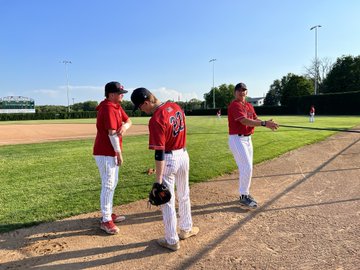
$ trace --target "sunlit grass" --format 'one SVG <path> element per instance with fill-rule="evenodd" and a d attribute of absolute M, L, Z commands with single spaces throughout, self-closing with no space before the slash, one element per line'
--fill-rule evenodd
<path fill-rule="evenodd" d="M 93 139 L 61 142 L 4 146 L 0 146 L 0 232 L 6 231 L 43 222 L 51 221 L 78 214 L 99 210 L 100 179 L 92 154 Z M 205 116 L 187 117 L 188 134 L 187 139 L 187 147 L 190 157 L 190 183 L 205 181 L 220 175 L 233 172 L 237 167 L 228 148 L 227 119 Z M 120 171 L 120 180 L 114 199 L 114 204 L 123 204 L 146 198 L 155 176 L 146 174 L 147 169 L 154 167 L 154 152 L 147 149 L 148 136 L 144 135 L 124 137 L 124 156 L 125 162 Z M 255 163 L 271 159 L 298 147 L 325 139 L 335 131 L 282 128 L 275 132 L 262 128 L 257 128 L 253 138 Z M 272 118 L 281 124 L 325 128 L 349 128 L 360 124 L 360 117 L 316 117 L 316 123 L 310 124 L 307 117 L 285 116 L 277 116 Z M 132 118 L 134 124 L 147 124 L 149 117 Z M 80 119 L 90 121 L 95 124 L 95 119 Z M 265 120 L 271 117 L 260 117 Z M 65 119 L 67 123 L 73 121 Z"/>

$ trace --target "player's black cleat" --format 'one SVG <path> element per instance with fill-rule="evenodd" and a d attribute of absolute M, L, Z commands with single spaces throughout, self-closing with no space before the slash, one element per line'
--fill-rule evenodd
<path fill-rule="evenodd" d="M 251 195 L 241 195 L 240 198 L 240 205 L 246 208 L 251 209 L 256 209 L 257 207 L 257 203 Z"/>
<path fill-rule="evenodd" d="M 250 200 L 251 200 L 257 204 L 257 201 L 249 194 L 248 196 Z"/>

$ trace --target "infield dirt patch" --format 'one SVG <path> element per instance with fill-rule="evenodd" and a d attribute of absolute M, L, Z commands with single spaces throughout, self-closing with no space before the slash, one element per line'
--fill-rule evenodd
<path fill-rule="evenodd" d="M 17 144 L 32 143 L 36 143 L 50 141 L 56 141 L 74 139 L 95 138 L 96 134 L 96 128 L 95 124 L 41 124 L 39 125 L 0 125 L 0 145 Z M 148 127 L 145 125 L 133 125 L 124 136 L 143 134 L 148 134 Z"/>
<path fill-rule="evenodd" d="M 194 225 L 201 227 L 198 235 L 181 242 L 181 248 L 176 252 L 172 252 L 158 246 L 155 240 L 163 236 L 163 229 L 161 213 L 157 208 L 147 209 L 145 200 L 115 207 L 116 213 L 126 214 L 127 220 L 120 224 L 120 233 L 115 236 L 107 235 L 99 229 L 100 212 L 91 213 L 7 233 L 0 234 L 0 269 L 191 269 L 358 269 L 360 264 L 359 254 L 360 250 L 360 179 L 360 136 L 355 133 L 339 133 L 322 142 L 289 152 L 278 158 L 255 166 L 252 188 L 252 193 L 261 206 L 253 212 L 241 209 L 238 202 L 238 177 L 236 173 L 191 186 L 192 209 Z"/>

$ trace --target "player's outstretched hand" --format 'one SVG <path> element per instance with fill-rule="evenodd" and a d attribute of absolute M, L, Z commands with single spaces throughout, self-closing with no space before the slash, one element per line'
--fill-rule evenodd
<path fill-rule="evenodd" d="M 270 120 L 267 120 L 266 123 L 266 127 L 274 131 L 274 130 L 278 129 L 279 126 L 278 123 L 274 122 L 271 118 Z"/>

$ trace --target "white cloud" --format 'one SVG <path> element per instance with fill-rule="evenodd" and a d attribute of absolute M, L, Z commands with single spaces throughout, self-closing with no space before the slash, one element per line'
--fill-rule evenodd
<path fill-rule="evenodd" d="M 34 93 L 47 96 L 53 98 L 59 96 L 60 92 L 59 90 L 47 89 L 37 89 L 39 90 L 34 90 L 33 93 Z"/>
<path fill-rule="evenodd" d="M 179 101 L 186 101 L 191 99 L 194 98 L 198 99 L 198 97 L 196 93 L 194 92 L 186 93 L 180 92 L 176 90 L 172 89 L 169 89 L 165 87 L 160 87 L 162 88 L 154 89 L 149 89 L 159 100 L 164 101 L 168 100 Z"/>
<path fill-rule="evenodd" d="M 104 90 L 104 86 L 95 86 L 87 85 L 79 86 L 69 85 L 69 91 L 73 90 L 76 91 L 86 91 L 99 92 L 103 92 Z M 66 84 L 65 86 L 60 86 L 57 88 L 62 89 L 67 89 L 67 88 Z"/>
<path fill-rule="evenodd" d="M 31 91 L 30 96 L 35 99 L 36 104 L 47 105 L 67 105 L 67 85 L 61 85 L 54 89 L 38 89 Z M 70 104 L 78 102 L 83 102 L 89 100 L 95 100 L 99 102 L 104 99 L 104 86 L 86 85 L 69 85 L 69 100 Z M 181 92 L 171 88 L 161 87 L 156 89 L 149 89 L 159 100 L 164 101 L 170 100 L 177 101 L 188 101 L 193 98 L 199 99 L 198 94 L 194 92 Z M 129 92 L 124 99 L 129 101 L 132 92 L 135 88 L 126 88 Z"/>
<path fill-rule="evenodd" d="M 38 89 L 31 91 L 30 96 L 35 99 L 36 104 L 47 105 L 67 105 L 67 85 L 60 85 L 53 89 Z M 104 96 L 104 86 L 82 85 L 69 85 L 69 101 L 71 105 L 74 102 L 83 102 L 89 100 L 94 100 L 101 101 Z"/>

